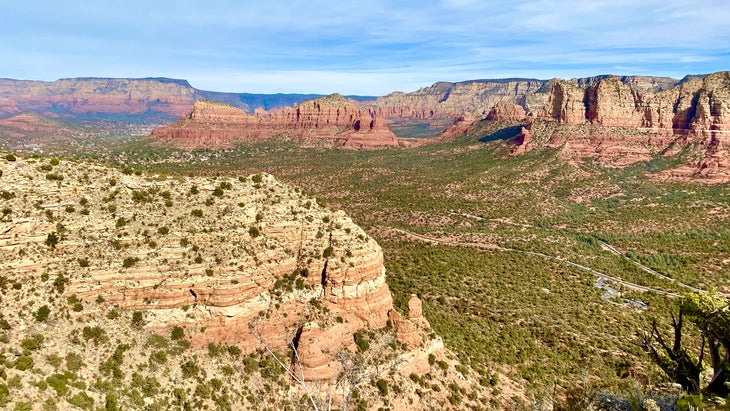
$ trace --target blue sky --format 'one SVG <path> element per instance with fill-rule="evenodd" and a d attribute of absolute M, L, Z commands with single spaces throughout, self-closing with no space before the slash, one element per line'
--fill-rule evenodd
<path fill-rule="evenodd" d="M 435 82 L 504 77 L 565 78 L 605 74 L 635 74 L 677 77 L 730 69 L 730 6 L 726 0 L 511 0 L 507 1 L 449 0 L 432 1 L 376 0 L 357 2 L 320 0 L 264 1 L 171 1 L 157 0 L 75 1 L 5 0 L 0 17 L 0 77 L 51 81 L 67 77 L 168 77 L 188 79 L 193 86 L 206 90 L 263 93 L 285 92 L 381 95 L 396 90 L 411 91 Z"/>

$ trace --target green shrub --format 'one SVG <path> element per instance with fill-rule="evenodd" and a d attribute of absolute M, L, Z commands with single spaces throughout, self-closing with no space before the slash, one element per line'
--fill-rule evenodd
<path fill-rule="evenodd" d="M 144 325 L 144 313 L 141 311 L 134 311 L 132 317 L 132 325 L 136 328 L 142 328 Z"/>
<path fill-rule="evenodd" d="M 83 365 L 83 360 L 81 355 L 71 352 L 65 356 L 66 368 L 72 372 L 76 372 L 80 370 Z"/>
<path fill-rule="evenodd" d="M 333 251 L 333 248 L 330 246 L 328 246 L 328 247 L 324 249 L 323 254 L 323 258 L 328 258 L 332 255 Z"/>
<path fill-rule="evenodd" d="M 388 394 L 388 383 L 387 381 L 383 379 L 379 379 L 378 381 L 377 379 L 376 385 L 382 397 L 383 396 L 387 396 Z"/>
<path fill-rule="evenodd" d="M 14 366 L 17 370 L 24 371 L 33 368 L 34 364 L 33 358 L 29 356 L 25 355 L 20 355 L 17 359 Z"/>
<path fill-rule="evenodd" d="M 191 378 L 196 377 L 200 370 L 198 366 L 192 361 L 187 361 L 181 365 L 181 370 L 184 378 Z"/>
<path fill-rule="evenodd" d="M 80 392 L 75 395 L 67 400 L 70 404 L 75 406 L 84 410 L 91 411 L 94 409 L 94 400 L 84 392 Z"/>
<path fill-rule="evenodd" d="M 193 185 L 190 189 L 190 194 L 191 194 L 195 195 L 199 193 L 199 190 L 197 186 L 195 185 Z"/>
<path fill-rule="evenodd" d="M 45 242 L 45 243 L 48 247 L 52 248 L 52 249 L 56 247 L 60 240 L 60 238 L 56 232 L 52 232 L 47 235 Z"/>
<path fill-rule="evenodd" d="M 203 217 L 203 211 L 200 209 L 194 209 L 191 211 L 191 215 L 195 217 Z"/>
<path fill-rule="evenodd" d="M 85 326 L 82 331 L 82 335 L 86 341 L 93 340 L 96 345 L 108 341 L 105 330 L 99 326 L 95 326 L 91 327 L 89 326 Z"/>
<path fill-rule="evenodd" d="M 80 258 L 82 259 L 78 259 L 78 264 L 79 262 L 80 267 L 88 267 L 89 265 L 89 260 L 85 258 Z"/>
<path fill-rule="evenodd" d="M 150 362 L 153 362 L 159 364 L 163 364 L 167 363 L 167 353 L 163 350 L 156 350 L 158 351 L 153 351 L 151 355 L 150 356 Z"/>
<path fill-rule="evenodd" d="M 7 403 L 9 395 L 10 394 L 8 386 L 3 384 L 0 384 L 0 406 L 4 406 Z"/>
<path fill-rule="evenodd" d="M 24 338 L 21 342 L 21 347 L 26 351 L 34 351 L 39 349 L 43 343 L 44 339 L 43 335 L 39 334 L 32 335 L 34 336 Z"/>
<path fill-rule="evenodd" d="M 62 294 L 65 290 L 65 284 L 69 283 L 69 279 L 66 277 L 61 273 L 59 273 L 53 283 L 53 285 L 56 290 L 59 294 Z"/>
<path fill-rule="evenodd" d="M 171 339 L 174 340 L 178 340 L 183 339 L 185 335 L 184 330 L 181 326 L 177 326 L 172 329 L 171 334 Z"/>
<path fill-rule="evenodd" d="M 249 229 L 249 233 L 252 238 L 255 238 L 259 236 L 260 234 L 260 232 L 258 228 L 254 226 L 251 226 Z"/>
<path fill-rule="evenodd" d="M 223 196 L 224 192 L 222 188 L 218 187 L 216 187 L 213 192 L 212 195 L 219 197 Z"/>
<path fill-rule="evenodd" d="M 358 330 L 354 335 L 354 340 L 358 348 L 359 353 L 360 352 L 364 352 L 369 349 L 370 345 L 364 334 L 362 330 Z"/>
<path fill-rule="evenodd" d="M 8 154 L 4 157 L 7 161 L 12 162 L 16 161 L 16 157 L 11 153 L 12 154 Z"/>
<path fill-rule="evenodd" d="M 257 184 L 261 183 L 263 180 L 263 176 L 261 173 L 257 173 L 252 176 L 252 181 Z"/>
<path fill-rule="evenodd" d="M 47 320 L 50 314 L 50 309 L 47 305 L 43 305 L 35 312 L 34 316 L 36 320 L 37 321 L 41 322 Z"/>
<path fill-rule="evenodd" d="M 63 176 L 59 174 L 55 173 L 49 173 L 44 177 L 48 180 L 53 181 L 61 181 L 63 180 Z"/>
<path fill-rule="evenodd" d="M 58 396 L 62 396 L 68 393 L 69 389 L 67 385 L 67 377 L 63 374 L 54 374 L 47 377 L 46 381 L 49 386 L 55 390 Z"/>
<path fill-rule="evenodd" d="M 16 402 L 14 406 L 13 411 L 32 411 L 32 403 L 27 401 L 18 401 L 20 402 Z"/>
<path fill-rule="evenodd" d="M 158 233 L 163 235 L 167 235 L 169 232 L 170 231 L 168 227 L 164 226 L 158 228 Z"/>
<path fill-rule="evenodd" d="M 137 257 L 126 257 L 123 261 L 123 262 L 122 266 L 125 268 L 129 268 L 136 264 L 136 263 L 141 260 Z"/>

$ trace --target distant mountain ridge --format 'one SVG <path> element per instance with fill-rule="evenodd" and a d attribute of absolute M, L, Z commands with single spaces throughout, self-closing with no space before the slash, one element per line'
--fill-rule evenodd
<path fill-rule="evenodd" d="M 323 96 L 318 94 L 262 94 L 221 92 L 202 90 L 192 87 L 187 80 L 158 77 L 132 79 L 124 78 L 82 77 L 61 79 L 51 82 L 30 80 L 0 79 L 0 118 L 6 118 L 18 114 L 31 112 L 51 117 L 59 117 L 73 118 L 80 115 L 108 115 L 103 119 L 108 119 L 110 115 L 117 115 L 123 121 L 135 120 L 128 116 L 136 116 L 143 120 L 160 123 L 167 123 L 190 111 L 198 98 L 221 101 L 250 113 L 259 108 L 269 109 L 286 106 Z M 360 101 L 376 98 L 369 96 L 345 96 L 352 99 Z"/>

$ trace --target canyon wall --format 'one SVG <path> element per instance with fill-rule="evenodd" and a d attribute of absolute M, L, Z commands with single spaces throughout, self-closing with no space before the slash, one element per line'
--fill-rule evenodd
<path fill-rule="evenodd" d="M 258 142 L 277 136 L 283 136 L 300 140 L 307 144 L 323 144 L 335 147 L 356 148 L 397 147 L 399 143 L 396 137 L 388 128 L 383 119 L 372 110 L 359 108 L 355 103 L 346 99 L 339 94 L 306 101 L 299 105 L 267 111 L 257 110 L 252 116 L 240 109 L 217 102 L 207 101 L 198 101 L 191 112 L 175 123 L 152 130 L 151 136 L 161 144 L 185 149 L 204 148 L 228 148 L 237 144 Z"/>
<path fill-rule="evenodd" d="M 561 125 L 548 127 L 537 123 L 528 125 L 526 130 L 540 139 L 549 147 L 560 147 L 565 158 L 576 160 L 585 157 L 593 157 L 608 165 L 622 166 L 641 161 L 648 161 L 657 155 L 674 155 L 688 148 L 693 153 L 691 163 L 676 169 L 665 172 L 661 176 L 683 178 L 698 177 L 708 182 L 730 182 L 730 155 L 727 150 L 730 139 L 730 72 L 719 72 L 704 76 L 687 77 L 673 86 L 667 81 L 651 81 L 643 77 L 643 81 L 628 81 L 624 78 L 608 76 L 584 82 L 554 80 L 544 107 L 536 113 L 535 119 Z M 537 146 L 530 139 L 531 145 L 524 148 L 520 142 L 513 153 L 523 153 Z"/>

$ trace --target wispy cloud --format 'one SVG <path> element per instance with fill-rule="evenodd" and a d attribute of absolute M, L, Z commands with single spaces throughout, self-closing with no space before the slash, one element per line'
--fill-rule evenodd
<path fill-rule="evenodd" d="M 277 2 L 201 1 L 68 1 L 11 0 L 0 18 L 0 77 L 44 79 L 88 75 L 111 76 L 185 76 L 197 87 L 233 91 L 285 91 L 381 94 L 397 89 L 407 90 L 442 80 L 453 81 L 502 75 L 535 77 L 589 75 L 627 70 L 634 73 L 680 76 L 689 73 L 730 69 L 730 11 L 723 0 L 705 0 L 688 6 L 684 0 L 620 0 L 587 2 L 580 0 L 500 0 L 487 2 L 472 0 L 445 0 L 430 2 L 373 0 L 367 3 L 320 0 Z"/>

